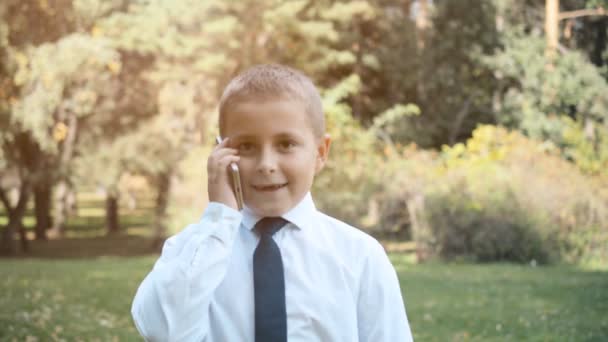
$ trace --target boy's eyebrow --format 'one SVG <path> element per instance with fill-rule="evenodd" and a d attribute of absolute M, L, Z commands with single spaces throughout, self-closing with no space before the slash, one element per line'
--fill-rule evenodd
<path fill-rule="evenodd" d="M 237 134 L 230 139 L 233 140 L 250 140 L 255 138 L 255 136 L 254 135 L 246 134 Z"/>
<path fill-rule="evenodd" d="M 235 140 L 254 140 L 259 138 L 255 135 L 249 134 L 238 134 L 230 138 L 234 141 Z M 293 132 L 282 132 L 277 134 L 272 138 L 280 138 L 278 139 L 285 138 L 297 138 L 299 135 Z"/>
<path fill-rule="evenodd" d="M 280 139 L 285 138 L 289 138 L 296 139 L 300 137 L 300 135 L 296 133 L 290 132 L 283 132 L 276 135 L 276 137 Z"/>

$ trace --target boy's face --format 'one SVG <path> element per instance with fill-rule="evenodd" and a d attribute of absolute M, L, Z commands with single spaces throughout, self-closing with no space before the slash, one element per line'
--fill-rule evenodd
<path fill-rule="evenodd" d="M 247 102 L 235 104 L 225 115 L 224 128 L 224 136 L 230 138 L 229 147 L 237 148 L 240 157 L 239 166 L 245 204 L 257 214 L 264 217 L 281 215 L 297 205 L 311 188 L 314 176 L 324 166 L 329 149 L 330 139 L 328 135 L 320 139 L 314 136 L 310 117 L 298 101 L 288 100 L 269 100 L 262 102 Z"/>

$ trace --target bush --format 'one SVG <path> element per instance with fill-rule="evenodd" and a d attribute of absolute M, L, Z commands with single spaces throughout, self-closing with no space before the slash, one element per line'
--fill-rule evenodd
<path fill-rule="evenodd" d="M 332 138 L 332 143 L 328 160 L 325 169 L 316 177 L 312 191 L 315 195 L 315 200 L 318 207 L 325 212 L 358 227 L 363 227 L 363 218 L 368 209 L 369 200 L 378 187 L 377 167 L 380 161 L 380 155 L 376 152 L 377 146 L 377 141 L 371 131 L 366 129 L 352 116 L 350 107 L 344 101 L 350 94 L 355 93 L 360 86 L 360 80 L 356 75 L 346 78 L 333 88 L 324 92 L 323 97 L 326 120 L 327 130 Z"/>
<path fill-rule="evenodd" d="M 550 236 L 543 236 L 538 222 L 534 222 L 529 212 L 517 206 L 515 196 L 510 192 L 496 189 L 496 194 L 502 195 L 487 198 L 480 200 L 477 195 L 467 194 L 467 188 L 464 184 L 460 190 L 454 189 L 448 193 L 436 192 L 428 195 L 425 205 L 425 215 L 432 239 L 428 241 L 418 241 L 429 247 L 432 253 L 445 259 L 464 258 L 485 262 L 490 261 L 504 261 L 527 262 L 533 260 L 542 263 L 546 263 L 552 258 L 550 251 L 554 250 L 550 245 Z"/>
<path fill-rule="evenodd" d="M 425 222 L 417 227 L 414 236 L 421 247 L 438 256 L 449 258 L 461 256 L 483 261 L 505 260 L 525 262 L 533 259 L 540 263 L 559 259 L 570 262 L 576 262 L 600 253 L 601 245 L 606 245 L 606 223 L 608 219 L 608 204 L 600 193 L 602 180 L 584 175 L 578 168 L 560 157 L 557 149 L 494 126 L 480 126 L 467 143 L 444 148 L 441 159 L 432 177 L 431 185 L 425 188 L 424 216 Z M 593 243 L 594 239 L 601 241 L 597 244 Z"/>
<path fill-rule="evenodd" d="M 420 258 L 435 256 L 448 259 L 462 258 L 480 261 L 502 261 L 546 263 L 559 260 L 570 262 L 606 260 L 608 204 L 605 194 L 600 193 L 604 184 L 601 178 L 586 175 L 575 165 L 563 159 L 558 148 L 546 143 L 538 142 L 497 126 L 480 126 L 466 143 L 444 148 L 440 153 L 418 149 L 415 145 L 404 147 L 380 141 L 373 130 L 362 127 L 350 114 L 349 108 L 338 101 L 328 104 L 328 128 L 334 140 L 326 170 L 316 179 L 314 190 L 319 208 L 381 238 L 414 239 L 417 243 Z"/>

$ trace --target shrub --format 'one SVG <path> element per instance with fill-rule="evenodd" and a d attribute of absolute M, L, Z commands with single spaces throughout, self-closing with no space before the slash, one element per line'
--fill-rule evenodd
<path fill-rule="evenodd" d="M 561 158 L 557 149 L 524 137 L 518 133 L 492 126 L 480 126 L 467 143 L 444 148 L 432 185 L 425 189 L 424 217 L 427 221 L 418 227 L 419 232 L 414 235 L 420 245 L 436 255 L 449 258 L 463 256 L 482 261 L 507 260 L 522 262 L 533 259 L 542 262 L 560 259 L 571 262 L 578 261 L 598 252 L 592 241 L 599 238 L 606 243 L 605 234 L 608 217 L 608 204 L 599 192 L 601 180 L 584 175 L 578 168 Z"/>
<path fill-rule="evenodd" d="M 362 127 L 350 114 L 349 108 L 338 101 L 328 106 L 328 126 L 335 143 L 326 170 L 316 179 L 314 190 L 319 208 L 331 214 L 380 237 L 387 238 L 411 239 L 416 240 L 421 257 L 436 256 L 447 259 L 462 258 L 479 261 L 548 262 L 562 260 L 569 262 L 592 260 L 606 260 L 608 205 L 605 195 L 601 193 L 603 183 L 601 178 L 586 175 L 575 165 L 563 159 L 557 147 L 529 139 L 518 133 L 494 126 L 480 126 L 466 143 L 444 148 L 440 153 L 419 149 L 413 145 L 405 147 L 381 142 L 373 130 Z"/>
<path fill-rule="evenodd" d="M 427 245 L 432 253 L 445 259 L 464 258 L 485 262 L 490 261 L 505 261 L 526 262 L 533 260 L 543 263 L 550 261 L 552 249 L 549 236 L 543 236 L 540 227 L 540 222 L 534 220 L 526 210 L 517 206 L 515 196 L 510 192 L 503 189 L 493 189 L 493 194 L 484 198 L 483 194 L 474 194 L 466 184 L 461 184 L 459 190 L 453 189 L 446 193 L 439 191 L 428 194 L 425 205 L 425 216 L 430 231 L 431 241 L 418 241 Z"/>

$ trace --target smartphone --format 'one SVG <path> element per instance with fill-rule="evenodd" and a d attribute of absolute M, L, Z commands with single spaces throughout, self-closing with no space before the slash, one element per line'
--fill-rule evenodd
<path fill-rule="evenodd" d="M 243 208 L 243 199 L 242 188 L 240 178 L 240 174 L 239 169 L 237 164 L 233 162 L 229 166 L 232 182 L 232 187 L 237 203 L 239 211 Z M 216 136 L 216 143 L 218 144 L 222 142 L 222 138 L 220 136 Z"/>

